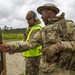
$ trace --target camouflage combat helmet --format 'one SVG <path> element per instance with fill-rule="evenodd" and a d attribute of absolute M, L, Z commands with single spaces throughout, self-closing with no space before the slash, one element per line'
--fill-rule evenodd
<path fill-rule="evenodd" d="M 36 17 L 36 13 L 33 11 L 29 11 L 26 16 L 26 19 L 29 20 L 32 18 L 35 18 Z"/>
<path fill-rule="evenodd" d="M 47 4 L 46 4 L 37 8 L 37 11 L 40 15 L 41 14 L 41 10 L 45 9 L 49 9 L 55 11 L 56 13 L 57 14 L 58 14 L 60 10 L 58 9 L 56 5 L 49 3 Z"/>

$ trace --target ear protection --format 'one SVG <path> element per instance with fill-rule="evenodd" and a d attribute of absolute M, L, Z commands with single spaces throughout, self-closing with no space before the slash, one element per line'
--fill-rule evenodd
<path fill-rule="evenodd" d="M 34 16 L 35 20 L 38 20 L 36 13 L 33 11 L 29 11 L 33 13 L 33 18 Z"/>

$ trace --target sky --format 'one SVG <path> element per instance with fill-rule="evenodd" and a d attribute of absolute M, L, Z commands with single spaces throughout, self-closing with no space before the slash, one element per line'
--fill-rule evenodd
<path fill-rule="evenodd" d="M 44 24 L 41 18 L 41 15 L 37 13 L 37 9 L 38 7 L 43 5 L 47 3 L 52 3 L 56 5 L 60 10 L 60 13 L 57 15 L 59 15 L 63 12 L 65 12 L 65 18 L 68 19 L 75 21 L 75 13 L 74 15 L 75 11 L 74 13 L 75 9 L 75 0 L 0 0 L 0 27 L 3 28 L 4 26 L 8 26 L 10 29 L 10 27 L 15 28 L 27 28 L 28 26 L 27 22 L 25 18 L 26 15 L 28 11 L 32 10 L 36 12 L 38 16 L 38 19 L 39 17 L 41 21 L 41 25 L 44 26 Z"/>

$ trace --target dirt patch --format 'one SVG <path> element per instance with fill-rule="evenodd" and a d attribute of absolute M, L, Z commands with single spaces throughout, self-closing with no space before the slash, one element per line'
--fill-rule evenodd
<path fill-rule="evenodd" d="M 16 53 L 12 55 L 9 55 L 7 52 L 6 57 L 6 65 L 7 75 L 19 75 L 24 74 L 25 70 L 25 60 L 21 53 Z"/>
<path fill-rule="evenodd" d="M 11 55 L 7 53 L 6 54 L 6 65 L 7 75 L 21 75 L 25 73 L 25 59 L 22 55 L 22 53 L 15 53 Z M 14 42 L 9 42 L 9 44 L 21 42 L 22 41 L 12 41 Z"/>

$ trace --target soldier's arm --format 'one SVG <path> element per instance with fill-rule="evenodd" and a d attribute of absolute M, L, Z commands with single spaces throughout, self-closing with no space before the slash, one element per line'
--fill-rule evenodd
<path fill-rule="evenodd" d="M 75 51 L 75 42 L 73 41 L 63 41 L 59 42 L 55 43 L 57 44 L 53 44 L 49 46 L 42 49 L 43 54 L 44 54 L 49 57 L 51 58 L 53 56 L 57 53 L 61 52 L 62 51 L 68 50 Z"/>
<path fill-rule="evenodd" d="M 20 42 L 15 44 L 11 44 L 10 46 L 11 50 L 15 51 L 16 52 L 21 52 L 26 51 L 30 49 L 34 48 L 42 44 L 40 35 L 40 31 L 39 31 L 34 35 L 33 39 L 29 40 L 29 42 Z"/>

